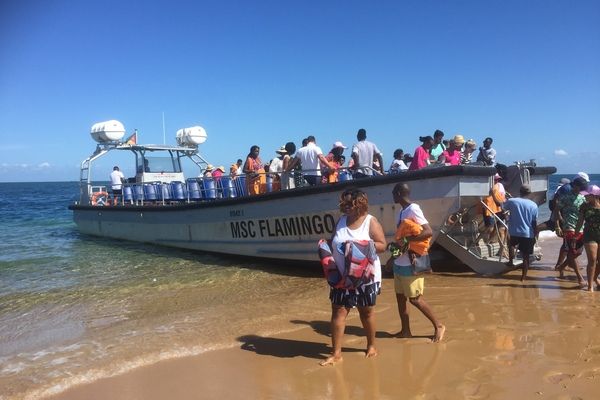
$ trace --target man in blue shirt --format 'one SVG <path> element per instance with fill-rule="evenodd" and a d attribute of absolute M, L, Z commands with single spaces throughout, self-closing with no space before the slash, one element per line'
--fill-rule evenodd
<path fill-rule="evenodd" d="M 531 193 L 529 185 L 523 184 L 520 189 L 520 197 L 507 200 L 502 207 L 510 213 L 508 221 L 508 229 L 510 237 L 509 250 L 509 261 L 507 265 L 512 266 L 514 257 L 514 249 L 517 245 L 522 255 L 522 273 L 521 282 L 523 282 L 526 278 L 530 262 L 530 256 L 533 252 L 535 241 L 535 228 L 537 224 L 538 212 L 538 207 L 536 203 L 527 198 Z"/>

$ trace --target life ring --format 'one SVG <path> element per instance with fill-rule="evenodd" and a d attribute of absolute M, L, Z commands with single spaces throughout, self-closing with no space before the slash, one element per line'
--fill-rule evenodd
<path fill-rule="evenodd" d="M 101 191 L 93 194 L 91 198 L 91 205 L 94 206 L 103 206 L 108 205 L 109 201 L 108 194 L 109 193 Z"/>

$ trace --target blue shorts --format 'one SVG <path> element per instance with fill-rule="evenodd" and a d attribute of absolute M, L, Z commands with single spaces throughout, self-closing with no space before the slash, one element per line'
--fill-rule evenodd
<path fill-rule="evenodd" d="M 354 290 L 331 288 L 329 297 L 332 303 L 332 304 L 348 308 L 361 307 L 375 306 L 377 296 L 381 291 L 381 282 L 372 282 Z"/>

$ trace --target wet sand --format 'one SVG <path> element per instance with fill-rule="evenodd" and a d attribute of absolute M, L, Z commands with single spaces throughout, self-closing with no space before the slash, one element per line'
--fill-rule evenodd
<path fill-rule="evenodd" d="M 560 241 L 555 238 L 542 241 L 544 258 L 535 264 L 528 281 L 520 283 L 520 271 L 514 271 L 497 278 L 480 277 L 472 273 L 437 273 L 426 278 L 425 298 L 448 328 L 443 343 L 433 344 L 429 338 L 433 332 L 430 324 L 416 309 L 410 308 L 413 339 L 400 339 L 393 336 L 400 330 L 392 279 L 385 279 L 377 307 L 377 343 L 379 357 L 364 359 L 365 340 L 357 312 L 353 311 L 349 318 L 344 339 L 344 360 L 333 366 L 322 367 L 318 364 L 330 351 L 327 289 L 323 290 L 322 309 L 316 310 L 312 320 L 296 320 L 293 308 L 288 311 L 291 332 L 268 337 L 257 336 L 250 332 L 241 332 L 236 347 L 206 353 L 197 356 L 166 361 L 134 370 L 125 374 L 74 387 L 52 398 L 57 399 L 310 399 L 413 399 L 596 399 L 600 390 L 600 292 L 589 293 L 579 289 L 573 273 L 567 271 L 568 280 L 557 280 L 553 269 Z M 585 267 L 584 255 L 578 262 Z"/>

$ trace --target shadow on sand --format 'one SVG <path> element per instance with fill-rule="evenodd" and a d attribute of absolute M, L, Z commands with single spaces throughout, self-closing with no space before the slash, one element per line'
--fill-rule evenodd
<path fill-rule="evenodd" d="M 266 337 L 255 335 L 245 335 L 237 338 L 238 341 L 242 343 L 240 347 L 241 349 L 254 352 L 259 355 L 273 356 L 283 358 L 304 357 L 322 360 L 332 352 L 329 343 L 321 343 L 290 339 L 271 337 Z M 315 332 L 323 336 L 330 337 L 330 321 L 311 321 L 293 320 L 289 322 L 294 324 L 310 326 Z M 351 335 L 364 337 L 364 329 L 360 326 L 350 325 L 346 326 L 345 335 Z M 392 334 L 387 332 L 377 331 L 376 337 L 382 339 L 384 338 L 391 339 L 397 338 L 397 334 Z M 365 352 L 365 348 L 353 348 L 343 347 L 342 352 Z M 423 338 L 431 339 L 431 336 L 413 336 L 414 339 Z"/>
<path fill-rule="evenodd" d="M 241 349 L 254 352 L 259 355 L 271 356 L 283 358 L 304 357 L 320 360 L 325 358 L 331 351 L 330 345 L 324 343 L 320 343 L 298 340 L 269 337 L 265 337 L 254 335 L 245 335 L 236 339 L 241 342 Z M 364 349 L 348 348 L 343 348 L 343 352 L 364 352 Z"/>

